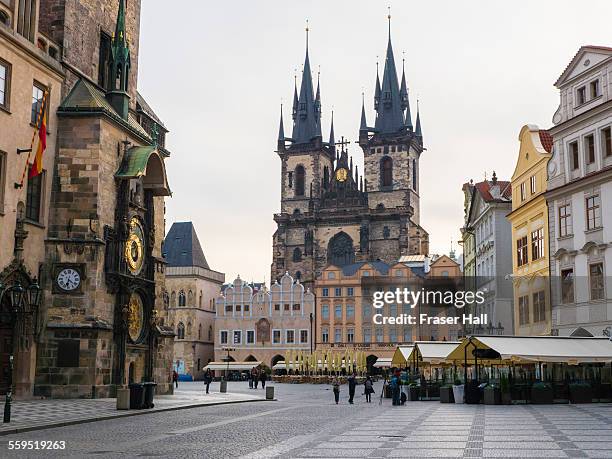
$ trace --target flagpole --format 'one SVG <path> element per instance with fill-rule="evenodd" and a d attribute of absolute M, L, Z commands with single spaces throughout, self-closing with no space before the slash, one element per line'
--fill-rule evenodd
<path fill-rule="evenodd" d="M 44 89 L 43 97 L 37 118 L 37 120 L 34 131 L 32 136 L 30 148 L 28 154 L 22 175 L 19 183 L 15 182 L 15 188 L 22 188 L 24 181 L 26 173 L 28 169 L 30 157 L 33 149 L 33 144 L 36 137 L 37 132 L 38 132 L 43 112 L 46 108 L 46 104 L 48 95 L 48 91 Z"/>

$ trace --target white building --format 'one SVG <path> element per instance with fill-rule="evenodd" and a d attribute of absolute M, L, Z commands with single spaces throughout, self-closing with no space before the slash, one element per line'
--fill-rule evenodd
<path fill-rule="evenodd" d="M 549 210 L 549 216 L 552 289 L 552 334 L 569 335 L 580 327 L 595 335 L 609 334 L 612 327 L 612 285 L 609 274 L 612 267 L 612 47 L 582 46 L 554 85 L 560 90 L 560 105 L 553 117 L 554 126 L 550 131 L 553 137 L 553 155 L 548 165 L 548 190 L 546 194 Z"/>

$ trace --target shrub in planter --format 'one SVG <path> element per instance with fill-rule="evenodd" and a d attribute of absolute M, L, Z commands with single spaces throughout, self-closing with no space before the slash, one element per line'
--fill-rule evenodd
<path fill-rule="evenodd" d="M 410 384 L 409 386 L 409 390 L 408 397 L 409 401 L 417 401 L 419 400 L 419 396 L 420 388 L 418 385 L 414 384 Z"/>
<path fill-rule="evenodd" d="M 533 404 L 553 404 L 553 390 L 551 385 L 543 382 L 537 382 L 532 385 L 531 390 L 531 400 Z"/>
<path fill-rule="evenodd" d="M 441 387 L 440 388 L 440 402 L 443 403 L 454 403 L 453 386 L 448 384 L 446 384 Z"/>
<path fill-rule="evenodd" d="M 589 383 L 571 383 L 569 386 L 570 403 L 591 403 L 593 396 L 593 391 Z"/>
<path fill-rule="evenodd" d="M 501 404 L 501 389 L 494 385 L 487 385 L 484 390 L 484 404 L 489 405 L 497 405 Z"/>

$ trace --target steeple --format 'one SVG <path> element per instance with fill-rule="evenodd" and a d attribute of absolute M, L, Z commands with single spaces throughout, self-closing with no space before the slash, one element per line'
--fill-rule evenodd
<path fill-rule="evenodd" d="M 379 76 L 378 62 L 377 60 L 376 67 L 376 78 L 375 89 L 374 104 L 375 110 L 379 111 L 378 110 L 380 101 L 381 93 L 381 88 Z"/>
<path fill-rule="evenodd" d="M 313 85 L 309 58 L 308 41 L 308 34 L 309 30 L 306 26 L 306 54 L 298 101 L 297 106 L 296 117 L 293 129 L 292 138 L 294 144 L 302 144 L 311 142 L 315 137 L 320 136 L 320 128 L 318 108 L 318 103 L 314 96 Z"/>
<path fill-rule="evenodd" d="M 391 40 L 390 23 L 391 17 L 389 13 L 388 17 L 389 23 L 389 33 L 387 50 L 386 55 L 380 99 L 377 110 L 378 115 L 376 121 L 375 127 L 377 132 L 382 133 L 395 133 L 404 129 L 404 119 L 402 101 L 398 81 Z"/>
<path fill-rule="evenodd" d="M 297 81 L 297 75 L 298 74 L 294 75 L 294 95 L 293 99 L 292 116 L 293 120 L 295 121 L 297 117 L 298 103 Z"/>
<path fill-rule="evenodd" d="M 321 107 L 320 84 L 320 70 L 317 75 L 317 86 L 315 100 L 315 108 L 316 118 L 315 118 L 317 125 L 317 134 L 320 138 L 322 136 L 321 129 Z"/>
<path fill-rule="evenodd" d="M 334 127 L 333 112 L 332 110 L 331 117 L 331 123 L 329 139 L 329 145 L 332 150 L 335 150 L 335 144 Z"/>
<path fill-rule="evenodd" d="M 279 133 L 278 136 L 278 151 L 284 151 L 285 147 L 285 137 L 284 132 L 283 117 L 283 113 L 282 109 L 283 109 L 282 103 L 281 102 L 280 115 Z"/>
<path fill-rule="evenodd" d="M 416 120 L 415 135 L 421 139 L 421 143 L 422 141 L 422 134 L 420 118 L 419 107 L 419 102 L 417 99 L 417 115 Z"/>
<path fill-rule="evenodd" d="M 402 109 L 406 109 L 405 116 L 405 125 L 409 131 L 413 129 L 411 118 L 411 113 L 410 109 L 409 98 L 406 81 L 405 74 L 405 61 L 406 60 L 402 59 L 402 79 L 401 83 L 400 92 L 401 103 Z"/>
<path fill-rule="evenodd" d="M 125 0 L 119 0 L 119 6 L 116 23 L 115 34 L 112 40 L 111 51 L 111 59 L 110 66 L 111 70 L 109 91 L 107 92 L 106 96 L 114 110 L 126 121 L 128 117 L 129 103 L 128 86 L 130 65 L 131 67 L 129 45 L 126 34 L 125 15 Z"/>
<path fill-rule="evenodd" d="M 362 107 L 360 125 L 360 132 L 369 130 L 367 128 L 367 123 L 365 109 L 365 104 L 364 95 L 362 92 Z"/>

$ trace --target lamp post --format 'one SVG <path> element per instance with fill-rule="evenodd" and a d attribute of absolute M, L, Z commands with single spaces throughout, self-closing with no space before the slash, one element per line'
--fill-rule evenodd
<path fill-rule="evenodd" d="M 8 307 L 9 321 L 12 333 L 11 352 L 9 358 L 8 387 L 5 397 L 3 420 L 4 423 L 10 423 L 11 413 L 12 394 L 14 359 L 14 353 L 16 337 L 16 328 L 18 323 L 24 321 L 26 316 L 30 315 L 35 318 L 37 309 L 40 304 L 41 298 L 41 290 L 36 279 L 34 279 L 30 286 L 24 290 L 19 281 L 15 281 L 13 285 L 7 287 L 0 282 L 0 305 L 1 305 L 5 294 L 8 295 Z"/>

